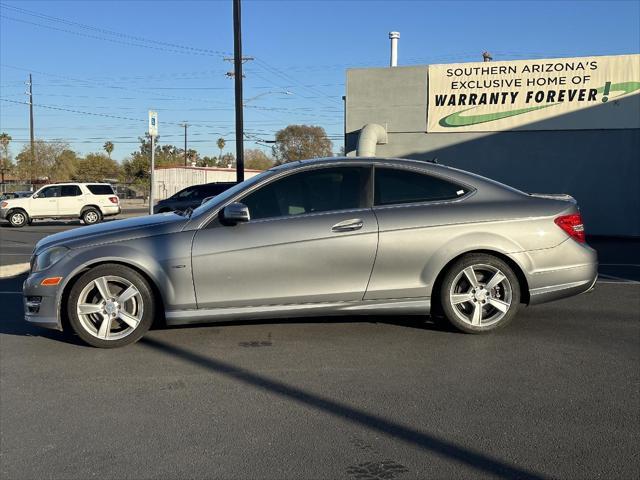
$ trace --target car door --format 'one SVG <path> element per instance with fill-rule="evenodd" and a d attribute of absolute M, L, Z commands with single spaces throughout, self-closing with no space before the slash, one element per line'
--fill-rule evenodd
<path fill-rule="evenodd" d="M 60 188 L 61 193 L 58 202 L 58 214 L 61 216 L 79 216 L 84 202 L 82 191 L 78 185 L 61 185 Z"/>
<path fill-rule="evenodd" d="M 37 192 L 31 200 L 30 205 L 30 212 L 28 212 L 31 217 L 54 217 L 58 215 L 58 206 L 60 194 L 60 186 L 52 185 L 43 188 Z"/>
<path fill-rule="evenodd" d="M 428 296 L 431 275 L 429 262 L 435 252 L 444 249 L 451 238 L 451 225 L 456 223 L 460 212 L 465 209 L 464 204 L 458 201 L 470 192 L 470 188 L 456 183 L 448 179 L 417 170 L 376 165 L 374 172 L 374 209 L 379 225 L 379 243 L 375 264 L 364 300 L 375 300 L 397 298 L 418 298 Z"/>
<path fill-rule="evenodd" d="M 252 218 L 249 222 L 226 227 L 216 220 L 212 224 L 196 233 L 192 249 L 192 261 L 194 282 L 198 307 L 203 308 L 277 305 L 362 300 L 371 272 L 376 253 L 378 232 L 377 221 L 370 206 L 370 166 L 344 166 L 325 168 L 314 168 L 280 177 L 236 200 L 248 206 Z"/>

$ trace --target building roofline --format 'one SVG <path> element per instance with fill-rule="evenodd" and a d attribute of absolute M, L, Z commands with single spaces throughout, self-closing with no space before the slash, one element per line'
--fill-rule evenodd
<path fill-rule="evenodd" d="M 235 173 L 237 169 L 231 168 L 232 169 L 227 168 L 215 167 L 204 167 L 182 166 L 156 166 L 154 170 L 175 169 L 195 170 L 214 171 L 222 171 L 231 173 Z M 265 170 L 251 169 L 244 169 L 245 172 L 261 172 Z"/>

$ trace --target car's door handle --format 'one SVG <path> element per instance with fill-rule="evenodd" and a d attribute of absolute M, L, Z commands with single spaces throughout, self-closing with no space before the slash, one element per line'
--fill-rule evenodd
<path fill-rule="evenodd" d="M 333 226 L 332 229 L 333 232 L 341 232 L 358 230 L 363 227 L 363 221 L 360 219 L 350 219 L 338 223 Z"/>

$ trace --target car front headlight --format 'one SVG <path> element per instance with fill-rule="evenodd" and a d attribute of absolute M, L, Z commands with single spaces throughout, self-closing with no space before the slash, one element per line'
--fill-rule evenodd
<path fill-rule="evenodd" d="M 68 253 L 69 249 L 65 247 L 60 246 L 56 247 L 53 247 L 46 250 L 36 256 L 33 262 L 32 271 L 37 272 L 44 270 L 50 267 L 56 263 L 61 259 Z"/>

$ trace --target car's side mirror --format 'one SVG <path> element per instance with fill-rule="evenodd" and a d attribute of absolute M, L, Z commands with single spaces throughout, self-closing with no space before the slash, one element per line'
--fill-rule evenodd
<path fill-rule="evenodd" d="M 215 196 L 209 196 L 207 197 L 202 200 L 200 205 L 203 205 L 204 204 L 213 198 Z"/>
<path fill-rule="evenodd" d="M 224 225 L 232 226 L 240 223 L 244 223 L 250 221 L 250 215 L 249 210 L 247 206 L 241 203 L 232 203 L 226 206 L 225 206 L 221 213 L 220 218 Z"/>

